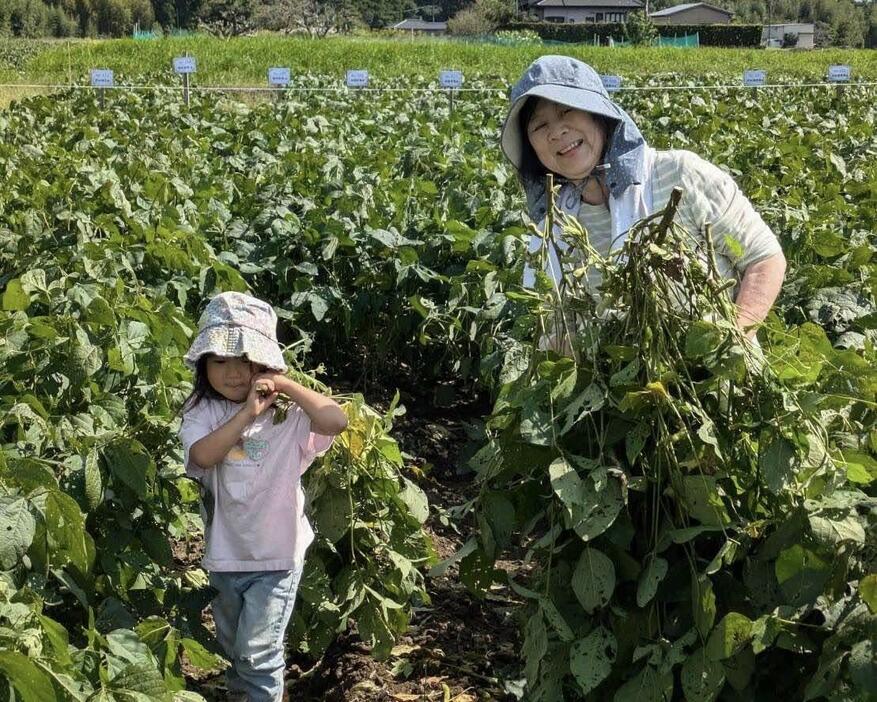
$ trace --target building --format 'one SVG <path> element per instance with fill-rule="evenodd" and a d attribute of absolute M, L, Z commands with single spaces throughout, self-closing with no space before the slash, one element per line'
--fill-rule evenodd
<path fill-rule="evenodd" d="M 392 29 L 410 31 L 412 34 L 417 33 L 435 35 L 445 34 L 447 31 L 447 22 L 438 22 L 426 21 L 418 19 L 406 19 L 392 26 Z"/>
<path fill-rule="evenodd" d="M 811 23 L 793 23 L 791 24 L 782 24 L 764 25 L 762 32 L 761 45 L 770 48 L 784 48 L 787 35 L 796 38 L 796 43 L 788 48 L 813 49 L 815 45 L 815 26 Z"/>
<path fill-rule="evenodd" d="M 692 25 L 725 24 L 731 23 L 733 16 L 733 12 L 702 2 L 697 3 L 681 4 L 650 13 L 650 17 L 655 25 Z"/>
<path fill-rule="evenodd" d="M 639 11 L 643 9 L 644 3 L 639 0 L 539 0 L 532 7 L 542 21 L 561 23 L 588 23 L 625 22 L 628 14 L 634 11 Z"/>

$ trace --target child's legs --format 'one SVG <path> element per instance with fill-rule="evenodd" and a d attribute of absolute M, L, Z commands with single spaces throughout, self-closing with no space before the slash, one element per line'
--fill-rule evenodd
<path fill-rule="evenodd" d="M 219 605 L 221 619 L 233 611 L 240 597 L 237 617 L 232 629 L 219 638 L 224 647 L 223 637 L 234 642 L 226 650 L 232 661 L 232 666 L 227 672 L 229 691 L 245 691 L 249 702 L 274 702 L 280 699 L 283 692 L 284 652 L 284 636 L 292 611 L 301 570 L 291 571 L 272 571 L 260 573 L 214 574 L 221 576 L 215 580 L 234 580 L 228 609 Z M 217 621 L 217 633 L 219 637 L 220 625 Z"/>
<path fill-rule="evenodd" d="M 243 592 L 251 575 L 253 575 L 249 573 L 211 572 L 209 576 L 210 585 L 218 591 L 216 596 L 212 602 L 212 610 L 215 626 L 217 639 L 231 664 L 226 670 L 226 680 L 229 693 L 243 694 L 245 689 L 243 684 L 235 669 L 234 645 L 240 616 L 244 603 Z"/>

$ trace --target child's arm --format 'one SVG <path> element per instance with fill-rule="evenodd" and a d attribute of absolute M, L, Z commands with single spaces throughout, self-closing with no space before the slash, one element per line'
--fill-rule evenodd
<path fill-rule="evenodd" d="M 262 396 L 257 390 L 257 384 L 253 381 L 246 401 L 240 410 L 226 423 L 193 444 L 189 451 L 189 459 L 197 465 L 203 468 L 212 468 L 221 462 L 238 441 L 244 429 L 273 403 L 277 396 L 276 392 Z"/>
<path fill-rule="evenodd" d="M 254 384 L 263 382 L 268 385 L 267 390 L 274 393 L 273 398 L 279 392 L 284 393 L 304 411 L 310 419 L 311 429 L 314 433 L 326 436 L 334 436 L 340 434 L 347 426 L 347 418 L 342 409 L 334 400 L 304 386 L 281 374 L 265 373 L 254 377 Z"/>

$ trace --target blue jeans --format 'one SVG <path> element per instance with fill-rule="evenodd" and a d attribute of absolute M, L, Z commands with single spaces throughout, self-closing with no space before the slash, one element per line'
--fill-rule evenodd
<path fill-rule="evenodd" d="M 284 689 L 284 635 L 291 616 L 302 568 L 288 571 L 243 572 L 210 572 L 210 583 L 218 592 L 212 607 L 218 640 L 232 664 L 225 672 L 230 697 L 244 698 L 250 702 L 278 702 L 282 697 Z"/>

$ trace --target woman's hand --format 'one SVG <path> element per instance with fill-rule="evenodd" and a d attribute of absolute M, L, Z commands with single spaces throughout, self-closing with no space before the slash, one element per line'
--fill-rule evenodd
<path fill-rule="evenodd" d="M 278 394 L 276 387 L 275 374 L 271 373 L 260 373 L 253 376 L 251 380 L 251 386 L 246 400 L 245 407 L 248 414 L 254 418 L 260 415 L 271 406 L 277 398 Z"/>

